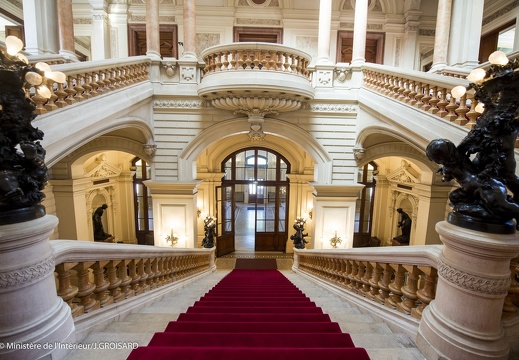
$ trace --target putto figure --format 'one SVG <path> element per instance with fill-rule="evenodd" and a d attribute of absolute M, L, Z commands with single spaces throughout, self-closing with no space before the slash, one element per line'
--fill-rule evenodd
<path fill-rule="evenodd" d="M 36 117 L 35 110 L 37 105 L 27 96 L 26 91 L 35 90 L 40 96 L 48 98 L 51 94 L 45 83 L 55 77 L 64 81 L 65 74 L 50 71 L 50 67 L 44 63 L 38 63 L 34 66 L 30 65 L 25 57 L 18 53 L 23 47 L 23 42 L 12 36 L 5 38 L 6 51 L 0 51 L 0 225 L 32 220 L 45 215 L 45 209 L 40 203 L 45 197 L 42 191 L 47 183 L 47 168 L 44 161 L 45 151 L 39 141 L 43 139 L 43 132 L 31 125 L 32 120 Z"/>
<path fill-rule="evenodd" d="M 519 178 L 515 175 L 516 165 L 514 149 L 519 129 L 518 109 L 519 105 L 519 63 L 517 59 L 510 62 L 502 52 L 496 52 L 489 57 L 492 64 L 488 70 L 476 69 L 467 77 L 471 82 L 469 87 L 475 90 L 474 98 L 484 105 L 484 109 L 475 126 L 457 147 L 447 139 L 436 139 L 429 144 L 426 150 L 427 158 L 443 166 L 439 170 L 444 181 L 456 180 L 461 187 L 450 193 L 449 199 L 454 211 L 447 217 L 450 223 L 480 231 L 499 233 L 515 233 L 519 216 Z"/>
<path fill-rule="evenodd" d="M 305 240 L 306 235 L 307 237 L 309 233 L 304 233 L 304 228 L 306 221 L 303 217 L 298 217 L 295 221 L 293 227 L 296 231 L 296 233 L 292 235 L 291 235 L 290 239 L 293 240 L 294 248 L 299 249 L 304 249 L 306 244 L 309 242 Z"/>

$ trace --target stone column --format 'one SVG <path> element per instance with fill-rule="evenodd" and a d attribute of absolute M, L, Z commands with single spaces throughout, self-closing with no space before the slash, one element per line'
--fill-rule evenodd
<path fill-rule="evenodd" d="M 122 4 L 119 3 L 115 4 L 111 4 L 109 13 L 110 15 L 110 23 L 111 27 L 110 32 L 111 43 L 110 50 L 112 59 L 123 58 L 128 57 L 129 52 L 128 45 L 128 4 Z"/>
<path fill-rule="evenodd" d="M 196 17 L 195 0 L 183 0 L 183 34 L 184 32 L 183 47 L 184 51 L 182 54 L 182 58 L 197 58 L 196 51 Z"/>
<path fill-rule="evenodd" d="M 110 37 L 108 21 L 107 6 L 104 0 L 89 0 L 92 7 L 92 24 L 93 32 L 92 37 L 91 56 L 92 60 L 99 60 L 108 59 L 111 57 L 110 48 Z"/>
<path fill-rule="evenodd" d="M 159 0 L 146 0 L 146 36 L 147 50 L 146 55 L 152 57 L 157 58 L 161 58 L 160 51 L 160 38 L 159 15 Z"/>
<path fill-rule="evenodd" d="M 430 71 L 433 72 L 447 65 L 447 54 L 449 42 L 449 37 L 451 22 L 452 0 L 439 0 L 437 14 L 436 22 L 435 37 L 433 59 L 433 64 Z"/>
<path fill-rule="evenodd" d="M 317 59 L 316 63 L 322 63 L 326 64 L 331 63 L 330 58 L 330 37 L 331 27 L 332 5 L 332 0 L 320 0 L 319 17 L 318 44 L 318 52 Z"/>
<path fill-rule="evenodd" d="M 59 31 L 60 48 L 59 53 L 67 57 L 70 57 L 77 60 L 77 57 L 75 53 L 74 36 L 74 28 L 72 8 L 72 0 L 57 0 Z"/>
<path fill-rule="evenodd" d="M 365 63 L 365 49 L 366 45 L 367 23 L 368 4 L 368 0 L 356 0 L 355 5 L 354 32 L 353 46 L 352 55 L 352 66 L 359 66 Z"/>
<path fill-rule="evenodd" d="M 405 25 L 404 42 L 404 52 L 402 58 L 403 67 L 410 69 L 418 69 L 419 65 L 416 59 L 417 52 L 416 49 L 418 33 L 420 23 L 418 20 L 423 12 L 411 9 L 406 12 L 405 15 L 406 21 Z"/>
<path fill-rule="evenodd" d="M 424 311 L 417 338 L 417 346 L 427 358 L 441 358 L 461 360 L 508 359 L 509 347 L 501 322 L 504 300 L 510 286 L 510 261 L 519 254 L 519 240 L 516 234 L 496 234 L 480 232 L 459 227 L 442 220 L 436 227 L 444 247 L 438 263 L 438 280 L 436 297 Z"/>
<path fill-rule="evenodd" d="M 55 344 L 68 344 L 75 343 L 75 332 L 70 307 L 58 296 L 54 277 L 55 261 L 49 241 L 49 237 L 58 223 L 57 217 L 47 215 L 41 218 L 25 222 L 5 225 L 0 226 L 0 306 L 2 310 L 0 314 L 0 337 L 4 346 L 0 349 L 0 359 L 36 359 L 45 358 L 60 359 L 65 358 L 68 351 L 63 349 L 55 349 Z M 31 346 L 22 350 L 10 348 L 10 344 L 15 344 L 23 346 Z"/>
<path fill-rule="evenodd" d="M 455 29 L 450 34 L 449 46 L 447 55 L 448 65 L 467 68 L 471 69 L 479 65 L 478 59 L 481 35 L 481 27 L 483 16 L 484 4 L 484 0 L 458 0 L 453 3 L 452 12 L 452 23 L 456 25 Z"/>
<path fill-rule="evenodd" d="M 58 17 L 57 18 L 58 11 L 57 6 L 55 1 L 27 0 L 23 0 L 24 34 L 25 32 L 25 47 L 27 52 L 32 55 L 49 54 L 55 54 L 59 52 L 59 40 Z"/>

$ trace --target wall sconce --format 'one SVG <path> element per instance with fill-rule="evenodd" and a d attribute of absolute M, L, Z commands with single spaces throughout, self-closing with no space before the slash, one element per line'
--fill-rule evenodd
<path fill-rule="evenodd" d="M 310 209 L 309 213 L 308 214 L 309 218 L 312 219 L 313 215 L 313 209 Z"/>
<path fill-rule="evenodd" d="M 330 244 L 331 244 L 333 248 L 337 248 L 337 244 L 343 243 L 342 242 L 342 240 L 337 235 L 337 231 L 335 231 L 334 238 L 333 236 L 330 240 Z"/>
<path fill-rule="evenodd" d="M 172 247 L 173 247 L 177 244 L 179 239 L 178 234 L 174 233 L 172 229 L 169 235 L 166 235 L 165 239 L 168 244 Z"/>
<path fill-rule="evenodd" d="M 202 213 L 202 209 L 201 211 L 198 207 L 197 212 L 197 216 L 199 219 Z"/>

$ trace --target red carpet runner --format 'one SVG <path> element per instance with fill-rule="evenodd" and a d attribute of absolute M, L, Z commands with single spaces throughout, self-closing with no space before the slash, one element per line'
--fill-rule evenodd
<path fill-rule="evenodd" d="M 235 359 L 254 360 L 309 360 L 322 359 L 359 360 L 370 359 L 365 349 L 355 347 L 349 335 L 342 333 L 338 323 L 332 322 L 328 316 L 277 270 L 239 270 L 235 269 L 223 279 L 175 321 L 170 322 L 164 332 L 155 333 L 147 347 L 140 347 L 132 351 L 127 360 L 173 359 L 178 360 L 231 360 Z"/>

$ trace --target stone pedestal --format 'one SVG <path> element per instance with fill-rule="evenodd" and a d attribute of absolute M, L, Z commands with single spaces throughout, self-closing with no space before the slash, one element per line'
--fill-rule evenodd
<path fill-rule="evenodd" d="M 436 297 L 424 311 L 417 339 L 417 346 L 428 359 L 476 360 L 481 359 L 508 359 L 509 347 L 501 323 L 501 318 L 504 300 L 510 285 L 510 261 L 519 254 L 519 240 L 516 234 L 505 235 L 480 232 L 459 227 L 443 221 L 435 225 L 441 240 L 445 244 L 438 266 L 438 280 Z"/>
<path fill-rule="evenodd" d="M 57 359 L 64 358 L 69 350 L 63 349 L 63 344 L 75 343 L 74 326 L 69 306 L 57 296 L 54 274 L 55 264 L 49 241 L 49 237 L 58 223 L 57 217 L 47 215 L 38 219 L 19 223 L 0 226 L 0 306 L 1 310 L 0 315 L 0 359 Z"/>

